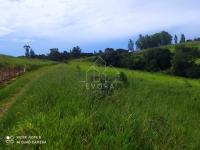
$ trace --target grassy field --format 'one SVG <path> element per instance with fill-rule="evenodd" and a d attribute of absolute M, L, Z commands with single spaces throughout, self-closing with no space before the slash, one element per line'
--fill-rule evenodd
<path fill-rule="evenodd" d="M 29 72 L 33 71 L 46 66 L 51 66 L 56 64 L 58 63 L 50 61 L 44 60 L 34 59 L 18 58 L 4 55 L 0 55 L 0 71 L 4 69 L 15 67 L 21 66 L 22 67 L 26 67 L 27 72 L 28 70 L 28 75 L 26 76 L 18 77 L 11 80 L 1 85 L 0 86 L 0 104 L 8 99 L 9 99 L 10 95 L 12 95 L 19 92 L 21 88 L 22 87 L 28 82 L 35 78 L 36 75 L 31 75 L 33 76 L 29 77 Z"/>
<path fill-rule="evenodd" d="M 52 66 L 48 66 L 34 71 L 27 74 L 0 90 L 0 96 L 4 103 L 13 99 L 15 102 L 6 114 L 0 120 L 0 136 L 1 140 L 0 145 L 1 149 L 46 149 L 50 150 L 59 149 L 163 149 L 200 149 L 200 145 L 199 141 L 200 137 L 200 81 L 169 76 L 161 74 L 155 74 L 136 71 L 131 71 L 124 69 L 116 69 L 123 72 L 128 76 L 128 87 L 124 87 L 117 90 L 103 98 L 99 99 L 92 90 L 86 90 L 85 85 L 82 81 L 85 80 L 86 72 L 92 63 L 82 60 L 78 60 L 65 64 L 60 64 Z M 20 136 L 18 135 L 40 136 L 48 143 L 43 145 L 21 145 L 17 144 L 9 145 L 5 144 L 4 139 L 7 135 Z M 110 74 L 114 73 L 114 69 L 109 68 Z M 99 71 L 105 68 L 98 67 Z M 10 95 L 8 91 L 13 91 Z"/>
<path fill-rule="evenodd" d="M 22 58 L 18 58 L 4 55 L 0 55 L 0 70 L 5 69 L 9 67 L 18 67 L 18 66 L 22 67 L 26 67 L 28 69 L 26 70 L 31 70 L 38 69 L 40 67 L 48 65 L 55 64 L 55 62 L 53 62 L 46 60 L 32 59 Z"/>

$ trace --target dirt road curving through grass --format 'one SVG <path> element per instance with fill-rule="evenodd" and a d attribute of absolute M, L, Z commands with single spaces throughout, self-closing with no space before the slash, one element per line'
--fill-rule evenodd
<path fill-rule="evenodd" d="M 54 66 L 50 66 L 46 67 L 43 67 L 39 69 L 32 72 L 26 74 L 22 76 L 12 83 L 9 83 L 11 84 L 7 86 L 10 86 L 12 88 L 13 85 L 14 87 L 16 83 L 14 82 L 22 82 L 22 86 L 20 86 L 20 88 L 13 93 L 10 94 L 12 95 L 8 98 L 9 97 L 5 97 L 5 99 L 1 99 L 0 102 L 2 101 L 4 102 L 0 103 L 0 119 L 4 117 L 9 110 L 15 102 L 17 99 L 19 97 L 25 92 L 29 84 L 30 84 L 36 80 L 40 77 L 44 75 L 49 71 L 47 70 L 49 70 Z M 5 86 L 4 88 L 6 88 Z"/>

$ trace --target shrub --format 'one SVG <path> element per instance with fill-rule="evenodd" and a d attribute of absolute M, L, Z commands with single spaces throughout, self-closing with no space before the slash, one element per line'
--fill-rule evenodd
<path fill-rule="evenodd" d="M 118 74 L 117 82 L 115 82 L 115 89 L 118 89 L 127 87 L 129 85 L 128 82 L 128 78 L 126 74 L 122 72 L 120 72 L 119 76 Z"/>
<path fill-rule="evenodd" d="M 200 77 L 200 69 L 198 65 L 197 63 L 196 65 L 196 61 L 199 57 L 200 59 L 200 50 L 199 52 L 198 48 L 192 47 L 187 47 L 183 45 L 176 47 L 175 55 L 174 56 L 172 62 L 172 73 L 175 75 L 189 77 L 196 78 Z"/>
<path fill-rule="evenodd" d="M 144 56 L 140 54 L 135 54 L 137 53 L 133 54 L 129 56 L 124 57 L 123 60 L 123 65 L 128 68 L 130 69 L 143 70 L 144 70 L 145 66 L 145 63 Z"/>
<path fill-rule="evenodd" d="M 166 70 L 170 68 L 171 66 L 171 60 L 172 54 L 168 49 L 154 48 L 156 49 L 151 49 L 147 51 L 144 53 L 145 65 L 145 69 L 149 71 L 155 71 Z"/>
<path fill-rule="evenodd" d="M 123 72 L 120 72 L 119 77 L 119 81 L 121 81 L 126 87 L 128 84 L 128 79 L 127 75 Z"/>

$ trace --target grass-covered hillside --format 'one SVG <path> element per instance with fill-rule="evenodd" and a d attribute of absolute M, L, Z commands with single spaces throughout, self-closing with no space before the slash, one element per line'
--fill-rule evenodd
<path fill-rule="evenodd" d="M 151 149 L 199 149 L 200 145 L 199 141 L 200 137 L 200 81 L 183 78 L 169 76 L 157 73 L 148 73 L 123 69 L 117 69 L 119 72 L 123 72 L 128 78 L 128 85 L 115 89 L 110 93 L 100 97 L 98 91 L 95 93 L 92 89 L 86 90 L 84 81 L 86 76 L 86 72 L 91 66 L 90 62 L 81 60 L 77 61 L 73 61 L 68 64 L 62 64 L 45 67 L 27 74 L 12 83 L 7 87 L 0 89 L 0 96 L 3 90 L 5 94 L 9 89 L 18 88 L 17 92 L 8 95 L 4 94 L 4 103 L 13 101 L 13 105 L 9 109 L 0 119 L 0 128 L 1 138 L 10 135 L 17 136 L 21 135 L 34 136 L 40 136 L 48 143 L 43 145 L 19 145 L 21 144 L 6 145 L 2 138 L 0 145 L 1 149 L 41 149 L 46 149 L 50 150 L 59 149 Z M 113 68 L 108 68 L 109 75 L 111 76 L 117 71 Z M 98 70 L 103 70 L 103 67 L 97 66 Z M 22 82 L 26 83 L 21 87 Z"/>
<path fill-rule="evenodd" d="M 26 85 L 29 81 L 33 80 L 37 74 L 34 74 L 31 72 L 40 68 L 43 70 L 43 67 L 50 66 L 57 64 L 56 62 L 44 60 L 35 59 L 19 58 L 4 55 L 0 55 L 0 80 L 1 78 L 5 72 L 9 72 L 10 69 L 21 67 L 24 68 L 24 67 L 26 68 L 26 72 L 25 75 L 21 76 L 14 76 L 11 78 L 2 82 L 0 82 L 0 105 L 7 101 L 8 99 L 9 101 L 11 97 L 15 95 L 17 98 L 17 94 L 20 93 L 22 87 Z M 0 116 L 2 115 L 2 111 L 0 108 Z"/>
<path fill-rule="evenodd" d="M 99 54 L 105 61 L 107 65 L 111 65 L 117 67 L 126 68 L 134 70 L 139 70 L 151 72 L 164 72 L 164 73 L 176 76 L 186 77 L 191 78 L 200 78 L 200 52 L 199 45 L 200 47 L 200 42 L 185 42 L 185 43 L 173 45 L 161 46 L 138 50 L 136 51 L 130 51 L 122 49 L 120 49 L 106 48 L 104 52 L 99 53 Z"/>
<path fill-rule="evenodd" d="M 187 42 L 181 45 L 184 45 L 190 47 L 196 47 L 200 49 L 200 42 L 198 41 L 195 41 L 191 42 Z M 163 46 L 167 48 L 168 48 L 173 52 L 175 49 L 175 45 L 170 45 L 168 46 Z M 179 43 L 179 45 L 180 45 L 180 44 Z"/>
<path fill-rule="evenodd" d="M 159 48 L 168 49 L 173 53 L 174 52 L 176 47 L 179 46 L 183 45 L 187 47 L 196 47 L 200 49 L 200 42 L 198 41 L 195 41 L 191 42 L 187 42 L 179 44 L 175 44 L 163 46 L 157 47 Z M 145 49 L 141 51 L 135 51 L 138 53 L 142 53 L 147 51 L 151 49 L 154 49 L 152 48 L 148 48 L 150 49 Z"/>
<path fill-rule="evenodd" d="M 55 64 L 55 62 L 53 62 L 45 60 L 35 59 L 19 58 L 3 55 L 0 55 L 0 70 L 6 69 L 10 67 L 25 67 L 29 70 L 36 69 L 40 67 L 48 65 Z"/>

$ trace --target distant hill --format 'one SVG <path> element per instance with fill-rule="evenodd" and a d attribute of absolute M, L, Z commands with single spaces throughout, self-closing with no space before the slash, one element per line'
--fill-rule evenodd
<path fill-rule="evenodd" d="M 200 41 L 196 41 L 192 42 L 187 42 L 180 44 L 175 44 L 177 45 L 174 44 L 165 46 L 157 47 L 158 48 L 166 48 L 172 51 L 173 52 L 174 51 L 176 46 L 181 45 L 183 45 L 191 47 L 196 47 L 200 49 Z M 149 49 L 145 49 L 140 51 L 136 51 L 140 53 L 141 52 L 143 52 L 150 49 L 152 49 L 154 48 L 149 48 Z"/>

